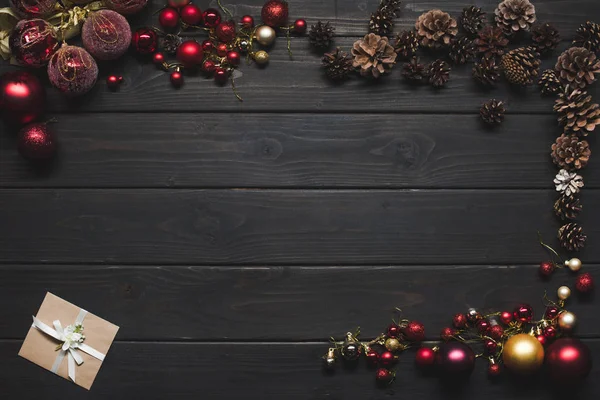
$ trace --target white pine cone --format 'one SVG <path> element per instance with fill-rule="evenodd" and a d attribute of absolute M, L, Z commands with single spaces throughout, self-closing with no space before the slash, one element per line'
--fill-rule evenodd
<path fill-rule="evenodd" d="M 556 191 L 560 192 L 568 196 L 574 194 L 579 193 L 580 189 L 584 186 L 583 178 L 576 173 L 561 169 L 556 176 L 554 180 L 556 187 Z"/>

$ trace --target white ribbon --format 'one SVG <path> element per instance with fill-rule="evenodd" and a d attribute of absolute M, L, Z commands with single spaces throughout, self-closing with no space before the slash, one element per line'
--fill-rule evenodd
<path fill-rule="evenodd" d="M 68 358 L 68 374 L 70 379 L 75 383 L 76 373 L 76 365 L 80 365 L 84 362 L 77 350 L 80 350 L 101 361 L 105 359 L 105 354 L 101 353 L 89 346 L 83 343 L 73 343 L 66 337 L 65 332 L 59 320 L 53 321 L 54 329 L 33 316 L 33 327 L 54 338 L 63 344 L 52 367 L 51 372 L 56 374 L 66 355 Z M 87 314 L 87 310 L 81 309 L 77 318 L 74 325 L 81 325 Z"/>

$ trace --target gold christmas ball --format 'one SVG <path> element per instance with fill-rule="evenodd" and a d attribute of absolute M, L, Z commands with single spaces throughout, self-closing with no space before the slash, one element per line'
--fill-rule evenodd
<path fill-rule="evenodd" d="M 572 259 L 565 261 L 565 264 L 571 271 L 576 272 L 580 270 L 582 266 L 582 263 L 580 259 L 576 258 L 572 258 Z"/>
<path fill-rule="evenodd" d="M 264 46 L 269 46 L 273 43 L 276 38 L 276 33 L 274 29 L 266 25 L 262 25 L 256 29 L 255 34 L 256 39 L 258 43 Z"/>
<path fill-rule="evenodd" d="M 394 338 L 389 338 L 385 341 L 385 345 L 386 349 L 392 352 L 394 352 L 400 350 L 401 346 L 401 345 L 398 339 Z"/>
<path fill-rule="evenodd" d="M 557 293 L 558 298 L 562 300 L 566 300 L 570 297 L 571 293 L 571 291 L 569 287 L 565 286 L 562 286 L 558 288 Z"/>
<path fill-rule="evenodd" d="M 269 55 L 266 51 L 262 50 L 259 50 L 253 54 L 253 57 L 256 63 L 262 65 L 268 63 L 269 59 Z"/>
<path fill-rule="evenodd" d="M 566 332 L 571 332 L 575 328 L 577 321 L 576 315 L 572 313 L 567 311 L 564 311 L 558 315 L 558 324 L 561 329 L 562 330 Z"/>
<path fill-rule="evenodd" d="M 544 348 L 537 338 L 531 335 L 525 334 L 517 334 L 508 339 L 505 344 L 503 350 L 503 360 L 506 367 L 513 372 L 524 375 L 532 373 L 538 370 L 541 366 L 544 360 Z"/>

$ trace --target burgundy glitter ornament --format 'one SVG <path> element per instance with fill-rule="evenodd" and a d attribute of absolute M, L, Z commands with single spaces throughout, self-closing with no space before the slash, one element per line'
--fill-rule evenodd
<path fill-rule="evenodd" d="M 130 27 L 125 17 L 114 11 L 110 10 L 100 10 L 89 14 L 82 28 L 81 35 L 84 48 L 93 56 L 100 60 L 113 60 L 118 58 L 126 52 L 130 44 L 132 36 Z"/>
<path fill-rule="evenodd" d="M 203 16 L 204 23 L 207 28 L 214 28 L 221 23 L 221 15 L 219 11 L 213 8 L 209 8 L 204 11 Z"/>
<path fill-rule="evenodd" d="M 460 313 L 454 315 L 453 320 L 453 326 L 458 329 L 460 329 L 464 328 L 467 324 L 467 318 L 464 314 Z"/>
<path fill-rule="evenodd" d="M 394 374 L 390 371 L 384 368 L 379 368 L 376 372 L 376 380 L 379 382 L 387 384 L 391 382 L 394 378 Z"/>
<path fill-rule="evenodd" d="M 387 329 L 387 335 L 390 337 L 398 337 L 400 334 L 400 328 L 397 324 L 393 323 L 394 324 L 390 324 Z"/>
<path fill-rule="evenodd" d="M 26 71 L 14 71 L 3 74 L 0 79 L 0 109 L 2 113 L 2 118 L 6 123 L 17 125 L 31 123 L 44 113 L 46 101 L 45 90 L 37 77 Z"/>
<path fill-rule="evenodd" d="M 249 15 L 246 15 L 241 18 L 240 23 L 244 28 L 252 28 L 254 25 L 254 19 L 253 17 Z"/>
<path fill-rule="evenodd" d="M 202 47 L 199 43 L 194 40 L 185 41 L 178 47 L 176 55 L 177 60 L 181 63 L 187 68 L 193 68 L 202 63 L 203 57 L 203 52 Z"/>
<path fill-rule="evenodd" d="M 215 34 L 219 41 L 226 43 L 230 43 L 235 39 L 236 35 L 236 24 L 232 21 L 222 21 L 215 29 Z"/>
<path fill-rule="evenodd" d="M 42 18 L 50 15 L 54 10 L 58 0 L 9 0 L 10 6 L 20 17 L 28 19 L 35 18 Z"/>
<path fill-rule="evenodd" d="M 280 0 L 268 0 L 263 6 L 261 12 L 261 16 L 263 23 L 274 28 L 279 27 L 286 26 L 288 19 L 288 6 L 287 2 Z"/>
<path fill-rule="evenodd" d="M 498 325 L 494 325 L 489 328 L 489 329 L 487 333 L 488 336 L 495 340 L 500 340 L 502 337 L 504 333 L 504 329 L 502 326 Z"/>
<path fill-rule="evenodd" d="M 205 60 L 202 64 L 202 71 L 206 73 L 206 74 L 210 74 L 213 73 L 216 68 L 216 65 L 214 61 L 210 60 Z"/>
<path fill-rule="evenodd" d="M 18 144 L 18 152 L 25 158 L 32 161 L 45 160 L 50 158 L 56 153 L 56 142 L 53 134 L 48 128 L 48 123 L 33 123 L 22 128 L 19 133 L 17 138 Z"/>
<path fill-rule="evenodd" d="M 544 315 L 546 319 L 553 320 L 557 318 L 560 312 L 560 310 L 555 306 L 548 306 L 546 309 L 545 313 Z"/>
<path fill-rule="evenodd" d="M 454 329 L 450 327 L 446 327 L 442 329 L 440 333 L 440 337 L 442 340 L 447 342 L 448 341 L 452 340 L 455 334 L 456 333 Z"/>
<path fill-rule="evenodd" d="M 533 317 L 533 309 L 530 305 L 526 304 L 522 304 L 518 306 L 514 309 L 513 315 L 514 319 L 519 322 L 524 323 L 528 323 L 532 321 Z"/>
<path fill-rule="evenodd" d="M 594 283 L 592 275 L 589 273 L 583 273 L 576 278 L 576 281 L 575 286 L 577 291 L 583 294 L 586 294 L 592 291 L 594 287 Z"/>
<path fill-rule="evenodd" d="M 188 25 L 197 26 L 202 24 L 203 14 L 200 8 L 194 4 L 188 4 L 181 8 L 179 12 L 180 17 L 183 22 Z"/>
<path fill-rule="evenodd" d="M 147 4 L 148 0 L 103 0 L 107 7 L 119 13 L 119 14 L 128 15 L 137 13 L 143 9 Z"/>
<path fill-rule="evenodd" d="M 386 352 L 381 353 L 379 357 L 379 361 L 380 365 L 385 366 L 387 367 L 392 365 L 397 361 L 397 357 L 393 353 L 389 351 L 384 351 Z"/>
<path fill-rule="evenodd" d="M 154 53 L 157 49 L 158 43 L 158 36 L 156 32 L 151 28 L 147 27 L 143 27 L 136 30 L 132 37 L 132 46 L 137 53 L 143 55 Z"/>
<path fill-rule="evenodd" d="M 403 326 L 402 332 L 405 338 L 410 341 L 415 342 L 424 340 L 425 336 L 425 329 L 423 324 L 417 321 L 410 321 L 404 328 Z"/>
<path fill-rule="evenodd" d="M 305 33 L 307 29 L 307 25 L 306 20 L 302 19 L 297 19 L 294 23 L 294 32 L 298 34 L 303 34 Z"/>
<path fill-rule="evenodd" d="M 512 313 L 508 311 L 502 311 L 500 315 L 500 320 L 503 324 L 508 325 L 513 321 L 513 313 Z"/>
<path fill-rule="evenodd" d="M 43 19 L 32 19 L 28 20 L 19 20 L 10 35 L 9 42 L 11 52 L 19 64 L 28 67 L 38 68 L 47 64 L 51 56 L 58 50 L 59 46 L 55 28 Z"/>
<path fill-rule="evenodd" d="M 555 269 L 555 264 L 549 261 L 546 261 L 541 263 L 538 270 L 540 275 L 545 278 L 551 276 Z"/>
<path fill-rule="evenodd" d="M 426 347 L 422 347 L 417 350 L 415 357 L 415 362 L 417 366 L 422 369 L 426 369 L 432 367 L 435 363 L 436 357 L 436 353 L 433 349 Z"/>
<path fill-rule="evenodd" d="M 179 14 L 176 9 L 168 7 L 161 10 L 158 17 L 159 23 L 163 29 L 167 30 L 171 30 L 177 27 L 179 20 Z"/>
<path fill-rule="evenodd" d="M 90 54 L 83 48 L 76 46 L 63 45 L 52 57 L 48 65 L 48 77 L 53 86 L 68 96 L 78 96 L 86 93 L 91 90 L 96 82 L 98 75 L 98 68 L 96 62 Z"/>
<path fill-rule="evenodd" d="M 471 375 L 475 365 L 475 354 L 469 346 L 460 342 L 451 342 L 447 343 L 443 343 L 437 353 L 436 362 L 441 373 L 441 377 L 452 381 L 456 380 L 465 379 Z"/>
<path fill-rule="evenodd" d="M 562 338 L 557 340 L 545 350 L 545 361 L 546 369 L 554 384 L 564 385 L 568 385 L 577 383 L 588 375 L 592 367 L 592 359 L 590 350 L 584 343 L 577 339 L 571 338 Z"/>

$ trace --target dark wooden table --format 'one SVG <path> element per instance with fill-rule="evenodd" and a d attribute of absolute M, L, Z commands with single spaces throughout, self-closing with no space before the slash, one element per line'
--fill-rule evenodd
<path fill-rule="evenodd" d="M 366 337 L 375 335 L 388 324 L 395 306 L 403 308 L 406 317 L 426 323 L 428 338 L 434 340 L 453 314 L 471 307 L 506 308 L 528 301 L 541 311 L 543 290 L 553 293 L 560 284 L 573 284 L 573 277 L 561 270 L 547 283 L 538 278 L 535 267 L 546 255 L 537 242 L 538 229 L 551 243 L 559 225 L 552 212 L 554 167 L 549 158 L 549 147 L 559 133 L 550 98 L 541 98 L 536 87 L 516 91 L 503 84 L 489 93 L 477 88 L 470 77 L 470 67 L 455 68 L 447 89 L 413 88 L 402 81 L 399 71 L 375 84 L 356 79 L 336 88 L 321 75 L 319 54 L 312 52 L 305 38 L 294 39 L 294 61 L 288 58 L 283 38 L 275 46 L 268 69 L 242 66 L 237 86 L 245 101 L 239 103 L 230 91 L 200 77 L 188 78 L 184 87 L 175 91 L 162 71 L 129 55 L 117 64 L 102 65 L 100 82 L 89 96 L 70 102 L 49 89 L 49 114 L 59 119 L 55 127 L 62 148 L 54 166 L 38 171 L 19 158 L 14 149 L 14 136 L 2 129 L 0 155 L 0 388 L 2 399 L 333 399 L 539 399 L 560 398 L 540 376 L 525 384 L 506 379 L 494 384 L 486 380 L 485 363 L 480 361 L 470 384 L 460 393 L 447 393 L 434 378 L 421 377 L 414 371 L 410 352 L 402 356 L 396 383 L 387 389 L 376 389 L 373 374 L 361 368 L 323 375 L 320 360 L 330 335 L 340 336 L 360 324 Z M 121 326 L 121 330 L 90 393 L 17 357 L 21 342 L 46 291 L 52 292 Z M 291 15 L 309 20 L 332 20 L 337 30 L 336 44 L 347 48 L 366 31 L 365 22 L 379 1 L 291 1 Z M 564 37 L 561 49 L 566 48 L 577 27 L 588 18 L 600 20 L 600 4 L 595 0 L 536 0 L 539 21 L 555 23 Z M 589 272 L 600 264 L 600 165 L 594 157 L 585 175 L 583 222 L 589 234 L 589 245 L 580 256 Z M 600 326 L 597 303 L 574 300 L 570 304 L 580 319 L 579 332 L 600 362 Z M 406 1 L 396 29 L 410 28 L 422 12 L 437 6 L 457 16 L 468 1 Z M 493 132 L 482 126 L 477 114 L 480 103 L 492 97 L 507 101 L 510 112 L 504 124 Z M 600 398 L 600 367 L 596 367 L 576 398 L 591 400 Z M 259 15 L 262 0 L 246 0 L 229 6 L 236 15 Z M 103 78 L 110 73 L 121 73 L 126 81 L 117 93 L 108 91 Z M 148 23 L 164 2 L 155 0 L 149 10 L 131 21 L 134 28 Z M 496 0 L 480 0 L 475 3 L 492 13 Z M 558 51 L 543 62 L 551 67 Z M 590 91 L 600 101 L 598 85 Z"/>

